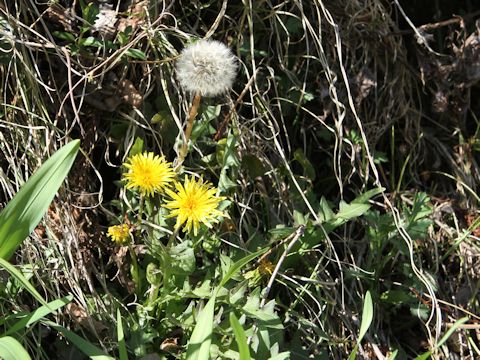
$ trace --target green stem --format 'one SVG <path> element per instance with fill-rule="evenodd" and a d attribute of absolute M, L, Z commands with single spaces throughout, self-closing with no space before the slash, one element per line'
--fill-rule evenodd
<path fill-rule="evenodd" d="M 134 276 L 134 282 L 136 287 L 137 293 L 141 290 L 141 281 L 138 263 L 136 255 L 131 243 L 129 243 L 128 246 L 132 262 L 133 271 L 135 275 Z"/>
<path fill-rule="evenodd" d="M 142 220 L 143 210 L 144 208 L 145 198 L 144 194 L 142 194 L 140 195 L 139 208 L 137 216 L 137 221 L 138 225 L 140 225 Z"/>
<path fill-rule="evenodd" d="M 163 263 L 163 289 L 164 291 L 168 291 L 169 285 L 168 281 L 169 279 L 169 251 L 173 245 L 176 237 L 178 234 L 178 229 L 175 229 L 169 239 L 167 245 L 163 249 L 165 252 L 164 257 L 165 255 L 165 258 L 162 263 Z"/>
<path fill-rule="evenodd" d="M 154 305 L 153 304 L 158 297 L 159 287 L 158 285 L 152 285 L 152 289 L 150 293 L 149 299 L 150 305 Z"/>

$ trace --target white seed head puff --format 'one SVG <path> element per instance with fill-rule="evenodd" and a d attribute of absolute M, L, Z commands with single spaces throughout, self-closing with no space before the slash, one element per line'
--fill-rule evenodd
<path fill-rule="evenodd" d="M 230 49 L 220 42 L 213 40 L 199 40 L 199 41 L 184 48 L 176 65 L 177 78 L 183 88 L 188 92 L 199 93 L 203 96 L 215 96 L 226 92 L 231 88 L 237 72 L 237 63 L 235 58 Z"/>

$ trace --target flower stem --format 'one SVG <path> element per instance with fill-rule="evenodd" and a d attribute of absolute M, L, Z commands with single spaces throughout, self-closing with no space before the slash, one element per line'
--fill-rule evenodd
<path fill-rule="evenodd" d="M 153 307 L 153 303 L 155 302 L 158 297 L 159 290 L 159 286 L 157 285 L 152 285 L 151 291 L 149 297 L 149 301 L 151 306 Z"/>
<path fill-rule="evenodd" d="M 141 223 L 143 212 L 144 205 L 145 201 L 145 197 L 142 193 L 140 196 L 139 204 L 139 208 L 137 216 L 137 222 L 139 226 Z"/>
<path fill-rule="evenodd" d="M 170 257 L 169 252 L 173 245 L 178 234 L 179 229 L 174 229 L 174 230 L 170 237 L 167 244 L 163 249 L 165 253 L 164 255 L 165 257 L 163 260 L 163 270 L 162 268 L 163 276 L 163 291 L 168 291 L 169 289 L 169 278 L 170 274 L 169 270 L 170 266 Z"/>
<path fill-rule="evenodd" d="M 188 152 L 188 146 L 193 128 L 194 120 L 197 114 L 200 105 L 201 97 L 200 93 L 196 93 L 194 98 L 189 112 L 189 116 L 187 124 L 185 131 L 185 139 L 183 144 L 180 150 L 178 159 L 176 167 L 179 168 L 183 163 Z"/>
<path fill-rule="evenodd" d="M 132 262 L 134 282 L 135 284 L 136 290 L 138 293 L 141 289 L 141 282 L 139 268 L 137 258 L 134 250 L 131 243 L 129 243 L 128 246 Z"/>

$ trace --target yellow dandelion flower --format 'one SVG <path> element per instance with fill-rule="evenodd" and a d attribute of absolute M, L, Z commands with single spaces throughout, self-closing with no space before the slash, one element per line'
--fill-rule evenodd
<path fill-rule="evenodd" d="M 177 217 L 175 228 L 178 229 L 185 223 L 183 230 L 189 232 L 193 229 L 194 234 L 196 237 L 201 222 L 210 228 L 212 224 L 218 222 L 217 217 L 223 215 L 222 211 L 217 210 L 218 205 L 224 198 L 215 195 L 217 191 L 216 187 L 211 187 L 209 183 L 204 183 L 202 179 L 197 181 L 192 177 L 186 179 L 183 185 L 179 182 L 175 183 L 176 192 L 166 188 L 166 194 L 170 196 L 172 200 L 167 202 L 165 207 L 171 210 L 168 217 Z"/>
<path fill-rule="evenodd" d="M 144 153 L 135 155 L 127 159 L 127 162 L 123 164 L 129 171 L 122 176 L 127 182 L 126 187 L 130 189 L 133 188 L 137 188 L 144 195 L 148 195 L 152 196 L 155 192 L 162 192 L 174 179 L 175 173 L 170 163 L 166 161 L 164 157 L 156 155 L 152 152 Z"/>
<path fill-rule="evenodd" d="M 261 275 L 268 275 L 268 276 L 272 275 L 275 268 L 275 265 L 271 262 L 268 260 L 265 259 L 261 260 L 259 265 L 257 269 Z"/>
<path fill-rule="evenodd" d="M 122 225 L 118 225 L 110 226 L 108 229 L 107 235 L 114 241 L 119 244 L 123 244 L 128 243 L 129 239 L 130 241 L 130 236 L 129 232 L 130 228 L 127 224 L 120 224 Z"/>

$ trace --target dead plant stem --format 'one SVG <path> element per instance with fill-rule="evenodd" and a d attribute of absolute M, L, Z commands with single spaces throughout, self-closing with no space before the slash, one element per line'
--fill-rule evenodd
<path fill-rule="evenodd" d="M 184 142 L 180 150 L 178 159 L 176 167 L 180 167 L 184 161 L 186 156 L 188 152 L 188 147 L 193 127 L 195 117 L 196 117 L 200 105 L 201 97 L 200 93 L 196 93 L 193 100 L 192 105 L 190 109 L 189 114 L 187 125 L 185 131 L 185 137 Z"/>

